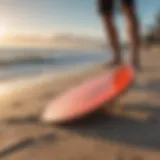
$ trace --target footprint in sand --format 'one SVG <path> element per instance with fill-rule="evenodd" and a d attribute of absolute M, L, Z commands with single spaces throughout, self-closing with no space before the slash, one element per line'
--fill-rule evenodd
<path fill-rule="evenodd" d="M 53 92 L 46 92 L 48 93 L 44 93 L 38 98 L 46 100 L 52 99 L 55 95 L 55 93 Z"/>
<path fill-rule="evenodd" d="M 21 107 L 22 105 L 22 103 L 18 101 L 14 102 L 13 101 L 12 108 L 14 108 L 15 109 Z"/>

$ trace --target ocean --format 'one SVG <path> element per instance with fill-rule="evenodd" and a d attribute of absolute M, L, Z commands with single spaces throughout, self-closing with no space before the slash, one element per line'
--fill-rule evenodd
<path fill-rule="evenodd" d="M 67 49 L 64 50 L 60 49 L 52 49 L 32 48 L 1 48 L 0 51 L 0 79 L 1 81 L 6 80 L 12 80 L 16 78 L 20 78 L 29 77 L 31 78 L 37 76 L 47 75 L 49 74 L 54 76 L 55 75 L 61 74 L 67 72 L 73 72 L 77 70 L 86 69 L 91 66 L 101 63 L 109 61 L 110 55 L 108 52 L 104 51 L 93 51 L 83 50 Z"/>

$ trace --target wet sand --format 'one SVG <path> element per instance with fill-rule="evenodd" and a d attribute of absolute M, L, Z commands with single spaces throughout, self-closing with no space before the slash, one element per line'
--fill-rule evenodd
<path fill-rule="evenodd" d="M 76 123 L 68 125 L 45 125 L 39 122 L 38 117 L 41 112 L 48 101 L 57 96 L 62 92 L 71 87 L 80 83 L 86 79 L 106 71 L 105 66 L 100 65 L 83 72 L 70 75 L 66 75 L 53 79 L 42 80 L 35 84 L 31 84 L 21 87 L 20 86 L 12 92 L 1 95 L 0 100 L 0 159 L 5 160 L 29 160 L 27 159 L 42 160 L 46 159 L 49 160 L 63 160 L 67 159 L 72 160 L 90 159 L 95 160 L 99 159 L 118 160 L 160 160 L 160 121 L 158 118 L 154 119 L 154 117 L 160 117 L 160 48 L 154 48 L 148 53 L 142 53 L 143 63 L 143 71 L 139 72 L 136 77 L 136 82 L 130 90 L 117 102 L 116 107 L 125 106 L 126 109 L 132 111 L 137 111 L 142 115 L 146 113 L 152 115 L 153 117 L 152 121 L 142 120 L 136 119 L 136 113 L 134 117 L 115 117 L 104 115 L 101 113 L 97 114 Z"/>

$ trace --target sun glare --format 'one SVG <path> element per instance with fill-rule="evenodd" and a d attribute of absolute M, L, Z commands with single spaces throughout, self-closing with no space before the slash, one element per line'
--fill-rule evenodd
<path fill-rule="evenodd" d="M 7 31 L 6 27 L 2 26 L 0 26 L 0 39 L 4 38 L 7 32 Z"/>

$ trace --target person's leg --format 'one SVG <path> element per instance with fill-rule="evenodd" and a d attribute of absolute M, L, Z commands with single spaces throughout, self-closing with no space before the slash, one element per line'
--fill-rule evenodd
<path fill-rule="evenodd" d="M 131 42 L 132 48 L 132 62 L 133 66 L 137 69 L 140 69 L 140 51 L 139 53 L 140 47 L 140 41 L 139 28 L 138 19 L 136 14 L 135 1 L 133 0 L 122 0 L 122 9 L 125 14 L 127 22 L 128 34 Z"/>
<path fill-rule="evenodd" d="M 121 64 L 121 60 L 120 47 L 118 35 L 114 22 L 113 11 L 114 3 L 113 5 L 114 1 L 112 0 L 99 0 L 99 10 L 101 17 L 102 15 L 102 20 L 103 20 L 106 33 L 107 34 L 110 45 L 113 51 L 113 62 L 110 63 L 114 65 L 118 64 Z"/>

